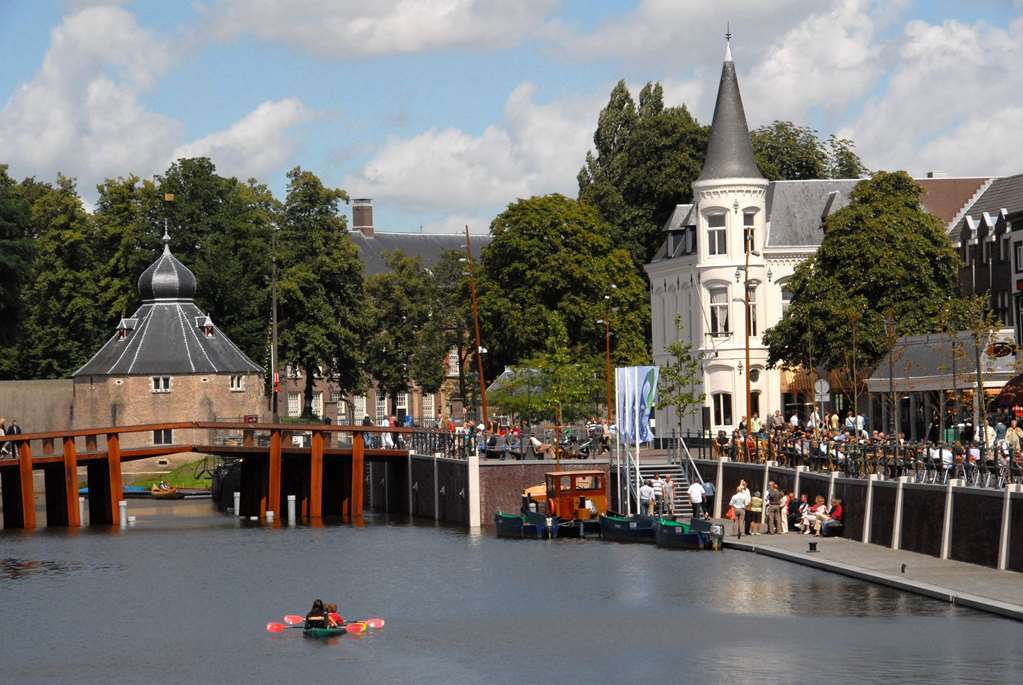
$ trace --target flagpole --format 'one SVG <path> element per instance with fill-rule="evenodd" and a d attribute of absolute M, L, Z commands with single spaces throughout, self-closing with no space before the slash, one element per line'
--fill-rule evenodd
<path fill-rule="evenodd" d="M 620 513 L 622 510 L 621 504 L 622 494 L 624 490 L 621 478 L 622 476 L 620 456 L 621 436 L 620 432 L 615 426 L 615 452 L 617 476 L 617 509 Z M 615 412 L 620 420 L 620 412 L 619 407 L 620 397 L 618 383 L 618 372 L 616 368 L 614 377 L 615 387 Z M 613 425 L 609 424 L 608 428 L 611 429 Z M 631 505 L 627 508 L 631 511 Z"/>
<path fill-rule="evenodd" d="M 633 375 L 632 392 L 633 390 L 633 415 L 635 430 L 635 446 L 636 450 L 635 459 L 636 485 L 636 493 L 637 503 L 640 502 L 639 490 L 641 485 L 640 458 L 639 405 L 638 367 L 632 367 Z"/>

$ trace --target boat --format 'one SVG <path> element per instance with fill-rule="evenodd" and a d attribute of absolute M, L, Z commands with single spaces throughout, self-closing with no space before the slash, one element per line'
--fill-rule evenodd
<path fill-rule="evenodd" d="M 527 522 L 525 515 L 521 514 L 507 514 L 499 511 L 495 513 L 495 522 L 497 537 L 514 538 L 539 538 L 541 535 L 535 524 Z"/>
<path fill-rule="evenodd" d="M 150 491 L 152 497 L 156 499 L 180 499 L 184 497 L 184 495 L 179 493 L 176 487 L 170 486 L 162 488 L 156 485 L 153 485 Z"/>
<path fill-rule="evenodd" d="M 655 523 L 655 540 L 658 547 L 681 549 L 701 550 L 711 548 L 711 538 L 709 533 L 693 531 L 689 524 L 661 517 Z"/>
<path fill-rule="evenodd" d="M 334 628 L 303 628 L 303 635 L 306 637 L 319 639 L 342 636 L 346 634 L 347 630 L 342 626 Z"/>
<path fill-rule="evenodd" d="M 624 516 L 609 512 L 600 516 L 599 520 L 602 539 L 609 541 L 626 542 L 655 542 L 656 537 L 655 526 L 655 518 L 643 515 L 636 515 Z"/>

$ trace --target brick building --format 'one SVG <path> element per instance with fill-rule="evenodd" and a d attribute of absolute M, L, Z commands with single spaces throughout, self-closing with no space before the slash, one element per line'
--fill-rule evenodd
<path fill-rule="evenodd" d="M 138 287 L 143 303 L 131 317 L 121 319 L 111 337 L 90 360 L 73 374 L 73 428 L 187 421 L 238 420 L 246 416 L 259 416 L 265 408 L 262 368 L 249 359 L 193 300 L 197 287 L 196 276 L 169 251 L 170 237 L 165 233 L 163 253 L 139 278 Z M 125 436 L 124 447 L 205 442 L 208 436 L 189 431 L 163 431 Z"/>

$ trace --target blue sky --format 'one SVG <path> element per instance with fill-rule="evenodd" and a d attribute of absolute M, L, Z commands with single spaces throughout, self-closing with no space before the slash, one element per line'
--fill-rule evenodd
<path fill-rule="evenodd" d="M 518 197 L 551 192 L 575 193 L 575 176 L 610 88 L 621 77 L 636 89 L 649 79 L 663 82 L 669 104 L 685 103 L 702 120 L 709 120 L 722 56 L 725 21 L 731 21 L 735 57 L 751 126 L 782 118 L 852 137 L 870 168 L 904 168 L 917 175 L 936 169 L 958 176 L 1023 172 L 1023 73 L 1023 4 L 1018 0 L 933 1 L 807 0 L 746 1 L 644 0 L 625 2 L 570 0 L 377 0 L 373 3 L 320 0 L 209 0 L 193 3 L 0 0 L 0 163 L 8 163 L 14 175 L 52 178 L 58 171 L 77 177 L 86 200 L 95 198 L 94 184 L 106 176 L 160 173 L 178 154 L 209 154 L 223 173 L 258 178 L 283 195 L 285 171 L 298 163 L 357 196 L 373 196 L 380 230 L 453 230 L 465 223 L 482 232 L 498 210 Z"/>

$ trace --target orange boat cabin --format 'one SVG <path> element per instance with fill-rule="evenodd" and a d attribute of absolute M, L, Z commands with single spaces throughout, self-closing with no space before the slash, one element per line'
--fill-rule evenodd
<path fill-rule="evenodd" d="M 600 470 L 581 470 L 577 471 L 559 471 L 545 473 L 546 487 L 546 511 L 548 516 L 569 520 L 584 520 L 595 519 L 601 514 L 607 512 L 607 477 L 605 472 Z"/>

